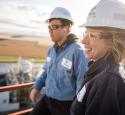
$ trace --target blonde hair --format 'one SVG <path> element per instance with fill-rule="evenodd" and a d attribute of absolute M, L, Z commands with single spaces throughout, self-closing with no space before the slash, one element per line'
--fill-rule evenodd
<path fill-rule="evenodd" d="M 102 28 L 102 29 L 106 35 L 106 33 L 109 33 L 109 36 L 107 36 L 107 40 L 105 35 L 104 40 L 105 38 L 108 44 L 109 44 L 111 49 L 111 53 L 112 53 L 116 63 L 120 63 L 124 62 L 125 58 L 125 30 L 116 28 Z"/>
<path fill-rule="evenodd" d="M 111 45 L 112 43 L 112 50 L 111 51 L 115 59 L 116 63 L 122 63 L 125 59 L 125 32 L 117 32 L 113 33 L 112 41 Z"/>
<path fill-rule="evenodd" d="M 125 29 L 122 29 L 110 27 L 88 27 L 91 28 L 99 30 L 102 30 L 102 39 L 106 39 L 105 40 L 107 44 L 107 48 L 109 45 L 110 49 L 110 50 L 114 58 L 116 63 L 125 63 Z"/>

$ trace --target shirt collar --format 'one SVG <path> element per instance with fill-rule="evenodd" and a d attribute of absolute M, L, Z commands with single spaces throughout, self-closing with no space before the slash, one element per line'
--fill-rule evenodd
<path fill-rule="evenodd" d="M 74 42 L 77 42 L 75 41 L 79 38 L 75 37 L 77 36 L 73 34 L 69 34 L 67 37 L 67 38 L 60 47 L 56 42 L 54 46 L 56 50 L 56 52 L 60 52 L 62 49 L 66 47 L 70 44 Z"/>

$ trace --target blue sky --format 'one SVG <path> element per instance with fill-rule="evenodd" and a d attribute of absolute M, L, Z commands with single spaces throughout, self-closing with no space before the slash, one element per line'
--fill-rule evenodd
<path fill-rule="evenodd" d="M 72 29 L 72 32 L 76 33 L 76 34 L 81 36 L 83 31 L 80 27 L 79 29 L 78 26 L 84 23 L 86 19 L 87 15 L 92 7 L 100 0 L 0 0 L 0 33 L 10 34 L 15 35 L 20 35 L 43 36 L 48 36 L 48 33 L 47 26 L 44 22 L 49 16 L 50 13 L 55 7 L 60 6 L 61 6 L 68 9 L 71 13 L 75 23 Z"/>

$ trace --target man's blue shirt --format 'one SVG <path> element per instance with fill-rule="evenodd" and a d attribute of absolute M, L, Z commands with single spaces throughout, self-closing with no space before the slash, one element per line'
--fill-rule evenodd
<path fill-rule="evenodd" d="M 43 87 L 43 93 L 47 95 L 49 97 L 60 100 L 72 100 L 76 94 L 81 84 L 81 80 L 82 82 L 84 78 L 83 79 L 84 74 L 87 69 L 88 60 L 84 57 L 83 47 L 82 44 L 81 44 L 77 42 L 74 42 L 70 44 L 65 44 L 62 48 L 60 52 L 57 52 L 54 46 L 49 49 L 48 53 L 47 60 L 44 67 L 44 71 L 40 77 L 37 80 L 33 86 L 35 88 L 40 91 Z"/>

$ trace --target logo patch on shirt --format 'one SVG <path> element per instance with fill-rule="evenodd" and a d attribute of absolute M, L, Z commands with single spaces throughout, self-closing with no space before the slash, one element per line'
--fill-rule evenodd
<path fill-rule="evenodd" d="M 51 61 L 51 57 L 47 57 L 47 62 L 50 62 Z"/>
<path fill-rule="evenodd" d="M 78 102 L 82 102 L 84 96 L 86 92 L 86 89 L 85 84 L 84 86 L 79 92 L 77 95 L 77 98 Z"/>
<path fill-rule="evenodd" d="M 72 62 L 69 60 L 65 58 L 64 57 L 61 64 L 63 64 L 61 65 L 68 69 L 71 69 L 72 65 Z"/>

